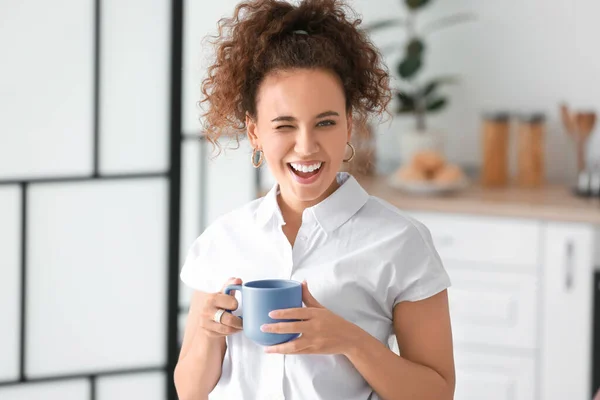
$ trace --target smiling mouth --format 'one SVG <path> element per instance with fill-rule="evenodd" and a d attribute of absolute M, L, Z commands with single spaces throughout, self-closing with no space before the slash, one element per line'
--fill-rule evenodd
<path fill-rule="evenodd" d="M 287 163 L 288 167 L 293 174 L 302 180 L 309 180 L 314 177 L 318 175 L 322 169 L 324 162 L 316 162 L 310 165 L 294 163 Z"/>

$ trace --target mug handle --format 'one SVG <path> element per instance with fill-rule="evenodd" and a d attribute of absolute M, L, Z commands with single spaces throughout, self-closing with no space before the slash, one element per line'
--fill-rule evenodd
<path fill-rule="evenodd" d="M 242 286 L 243 285 L 228 285 L 223 291 L 224 294 L 229 295 L 231 291 L 236 290 L 240 291 L 241 294 Z M 230 309 L 225 311 L 231 313 Z M 242 316 L 239 317 L 242 318 Z"/>

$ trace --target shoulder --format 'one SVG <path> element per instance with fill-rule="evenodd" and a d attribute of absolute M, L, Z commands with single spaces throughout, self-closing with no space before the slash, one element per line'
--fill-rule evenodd
<path fill-rule="evenodd" d="M 368 200 L 362 209 L 357 214 L 363 235 L 362 239 L 371 242 L 377 242 L 388 251 L 389 257 L 396 260 L 404 260 L 409 255 L 430 258 L 440 261 L 431 234 L 427 226 L 405 211 L 376 196 L 369 196 Z"/>
<path fill-rule="evenodd" d="M 369 228 L 381 233 L 387 232 L 405 236 L 408 235 L 426 241 L 430 240 L 430 233 L 428 228 L 422 223 L 413 217 L 407 212 L 378 197 L 370 195 L 368 200 L 357 215 L 361 219 L 361 223 L 366 224 Z"/>
<path fill-rule="evenodd" d="M 265 197 L 261 197 L 251 201 L 224 214 L 218 217 L 207 226 L 206 231 L 213 235 L 223 231 L 227 231 L 251 228 L 254 224 L 257 210 Z"/>
<path fill-rule="evenodd" d="M 225 275 L 233 273 L 227 266 L 238 264 L 234 257 L 237 252 L 231 250 L 239 244 L 251 241 L 247 239 L 252 237 L 255 217 L 255 211 L 261 199 L 257 199 L 222 215 L 217 218 L 209 225 L 204 230 L 191 244 L 185 257 L 180 275 L 181 280 L 190 287 L 196 290 L 207 292 L 218 290 L 219 285 L 227 279 Z"/>
<path fill-rule="evenodd" d="M 378 240 L 382 242 L 382 248 L 388 251 L 389 261 L 394 270 L 390 284 L 393 289 L 390 293 L 394 296 L 391 305 L 395 306 L 399 301 L 415 301 L 424 299 L 433 295 L 450 286 L 450 280 L 433 242 L 429 229 L 422 223 L 404 211 L 381 199 L 371 195 L 363 210 L 369 217 L 363 219 L 370 222 L 368 228 L 372 230 L 371 237 L 372 242 Z"/>
<path fill-rule="evenodd" d="M 256 212 L 263 199 L 262 197 L 251 201 L 220 216 L 210 223 L 192 244 L 192 251 L 198 252 L 202 249 L 214 248 L 213 246 L 221 242 L 227 237 L 234 235 L 252 233 L 250 232 L 255 225 Z"/>

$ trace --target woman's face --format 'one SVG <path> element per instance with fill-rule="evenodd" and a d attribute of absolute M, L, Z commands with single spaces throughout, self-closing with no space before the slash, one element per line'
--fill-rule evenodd
<path fill-rule="evenodd" d="M 347 113 L 343 88 L 338 77 L 329 71 L 317 69 L 297 69 L 288 71 L 279 71 L 267 75 L 260 86 L 257 95 L 257 121 L 247 118 L 248 136 L 254 148 L 261 149 L 268 166 L 279 184 L 283 197 L 289 201 L 316 204 L 326 197 L 336 188 L 335 179 L 346 153 L 346 144 L 350 139 L 352 122 L 350 113 Z"/>

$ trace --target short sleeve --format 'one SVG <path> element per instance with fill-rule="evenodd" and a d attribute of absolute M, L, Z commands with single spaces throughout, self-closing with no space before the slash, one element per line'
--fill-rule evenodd
<path fill-rule="evenodd" d="M 419 301 L 432 296 L 451 286 L 451 281 L 435 248 L 429 230 L 419 221 L 411 220 L 411 224 L 405 231 L 394 262 L 397 271 L 396 278 L 391 284 L 390 293 L 393 298 L 393 306 L 404 301 Z"/>
<path fill-rule="evenodd" d="M 210 245 L 209 232 L 205 230 L 192 244 L 188 251 L 181 270 L 180 275 L 181 281 L 189 287 L 195 290 L 205 292 L 212 292 L 216 290 L 214 285 L 215 281 L 210 267 L 209 254 Z"/>

